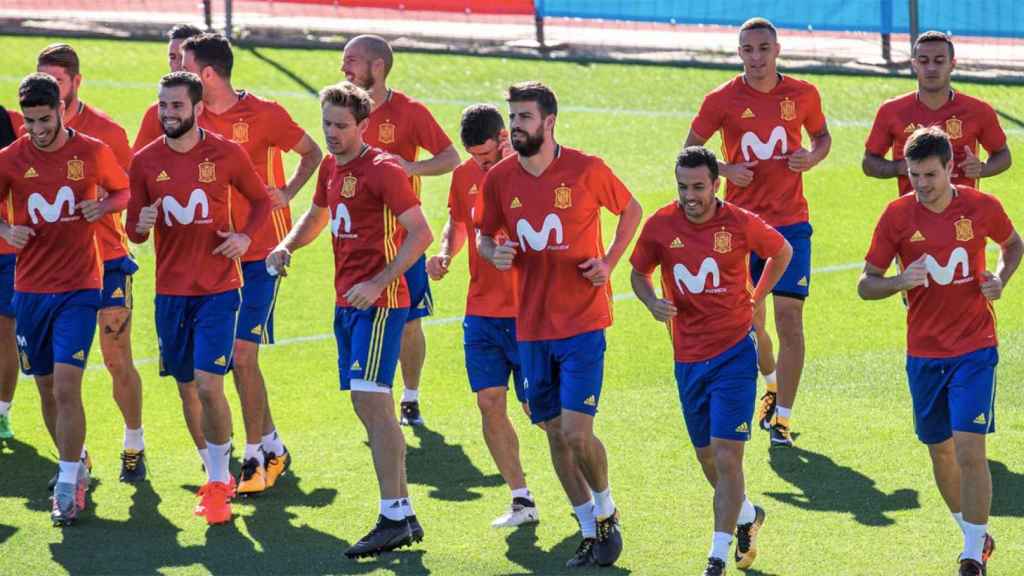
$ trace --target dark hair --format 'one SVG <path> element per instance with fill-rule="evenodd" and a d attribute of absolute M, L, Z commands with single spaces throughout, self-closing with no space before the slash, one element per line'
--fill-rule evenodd
<path fill-rule="evenodd" d="M 352 45 L 362 44 L 369 53 L 372 59 L 383 59 L 385 67 L 384 72 L 385 78 L 390 72 L 393 65 L 393 51 L 389 43 L 382 37 L 375 35 L 359 35 L 348 42 Z"/>
<path fill-rule="evenodd" d="M 48 74 L 40 73 L 34 73 L 25 77 L 20 84 L 18 89 L 19 103 L 22 108 L 41 106 L 57 109 L 61 103 L 59 86 L 55 78 Z"/>
<path fill-rule="evenodd" d="M 69 45 L 65 43 L 52 44 L 41 51 L 37 59 L 37 66 L 55 66 L 63 68 L 72 78 L 80 74 L 80 64 L 78 56 L 74 49 Z"/>
<path fill-rule="evenodd" d="M 372 109 L 372 100 L 366 91 L 352 83 L 347 81 L 324 87 L 319 94 L 321 106 L 330 105 L 348 108 L 357 122 L 361 122 L 369 116 Z"/>
<path fill-rule="evenodd" d="M 462 114 L 460 134 L 463 145 L 468 148 L 481 145 L 489 140 L 498 138 L 500 133 L 505 127 L 502 115 L 497 108 L 489 104 L 475 104 L 466 108 Z"/>
<path fill-rule="evenodd" d="M 222 78 L 230 79 L 233 66 L 233 54 L 230 42 L 226 37 L 220 34 L 205 33 L 186 39 L 181 49 L 193 52 L 194 58 L 201 68 L 210 67 Z"/>
<path fill-rule="evenodd" d="M 774 38 L 777 38 L 778 33 L 774 24 L 768 19 L 761 17 L 755 17 L 747 20 L 740 26 L 740 33 L 751 30 L 764 29 L 769 30 Z"/>
<path fill-rule="evenodd" d="M 506 101 L 510 103 L 517 102 L 536 102 L 540 110 L 542 117 L 546 117 L 550 115 L 557 115 L 558 109 L 557 98 L 554 92 L 546 85 L 538 81 L 527 81 L 514 84 L 509 87 Z"/>
<path fill-rule="evenodd" d="M 708 169 L 711 181 L 715 181 L 719 176 L 719 168 L 717 159 L 714 153 L 710 150 L 702 146 L 687 146 L 678 154 L 676 167 L 696 168 L 704 165 Z"/>
<path fill-rule="evenodd" d="M 918 36 L 913 45 L 912 55 L 916 56 L 920 45 L 924 43 L 937 42 L 942 42 L 947 45 L 949 58 L 954 58 L 954 46 L 951 37 L 947 34 L 939 31 L 931 30 L 932 31 L 927 31 Z"/>
<path fill-rule="evenodd" d="M 916 129 L 904 145 L 904 155 L 907 160 L 919 162 L 933 156 L 939 158 L 943 166 L 947 165 L 952 157 L 952 147 L 948 135 L 939 128 L 934 126 Z"/>
<path fill-rule="evenodd" d="M 167 74 L 161 78 L 160 85 L 161 88 L 170 88 L 182 86 L 187 87 L 190 100 L 193 106 L 202 101 L 203 95 L 203 86 L 201 80 L 197 75 L 187 71 L 178 71 Z"/>
<path fill-rule="evenodd" d="M 177 24 L 168 31 L 167 36 L 169 40 L 183 40 L 203 34 L 203 30 L 196 26 L 189 24 Z"/>

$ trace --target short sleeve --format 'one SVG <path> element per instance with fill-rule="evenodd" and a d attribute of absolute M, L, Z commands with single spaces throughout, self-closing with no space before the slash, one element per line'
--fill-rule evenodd
<path fill-rule="evenodd" d="M 982 103 L 982 108 L 980 116 L 980 131 L 978 140 L 983 148 L 990 154 L 1001 150 L 1005 148 L 1007 144 L 1007 137 L 999 122 L 998 118 L 993 108 L 986 103 Z"/>
<path fill-rule="evenodd" d="M 148 109 L 144 115 L 134 142 L 132 148 L 136 153 L 140 150 L 163 135 L 163 130 L 160 124 L 158 114 L 158 106 L 155 104 Z"/>
<path fill-rule="evenodd" d="M 150 204 L 150 200 L 142 161 L 135 157 L 129 170 L 130 195 L 126 213 L 125 229 L 130 238 L 136 242 L 143 242 L 146 238 L 136 233 L 136 227 L 141 209 Z"/>
<path fill-rule="evenodd" d="M 803 125 L 808 134 L 815 135 L 821 133 L 826 127 L 827 123 L 825 115 L 823 111 L 820 95 L 817 88 L 812 85 L 809 85 L 804 97 L 806 104 L 807 112 L 804 118 Z"/>
<path fill-rule="evenodd" d="M 594 192 L 600 205 L 616 215 L 621 214 L 633 198 L 631 193 L 625 185 L 601 159 L 594 159 L 587 173 L 587 187 Z"/>
<path fill-rule="evenodd" d="M 430 152 L 432 155 L 436 155 L 453 145 L 452 142 L 427 108 L 422 103 L 416 102 L 413 107 L 414 113 L 414 123 L 417 143 L 419 147 L 423 148 Z"/>
<path fill-rule="evenodd" d="M 277 103 L 271 103 L 268 105 L 269 115 L 269 122 L 266 126 L 270 127 L 269 134 L 272 145 L 285 151 L 290 151 L 302 140 L 306 133 L 293 119 L 284 107 Z"/>
<path fill-rule="evenodd" d="M 112 125 L 108 131 L 108 137 L 103 141 L 110 146 L 117 161 L 121 166 L 124 171 L 128 171 L 133 155 L 132 149 L 129 143 L 126 131 L 120 125 Z"/>
<path fill-rule="evenodd" d="M 383 160 L 382 162 L 388 169 L 379 171 L 379 176 L 376 183 L 378 187 L 381 200 L 396 217 L 402 214 L 409 209 L 419 205 L 420 201 L 416 196 L 409 180 L 403 169 L 393 161 Z M 377 162 L 382 160 L 378 159 L 373 160 Z"/>
<path fill-rule="evenodd" d="M 758 216 L 752 213 L 748 213 L 745 227 L 749 245 L 751 250 L 763 259 L 771 258 L 777 255 L 782 249 L 785 244 L 785 239 L 778 231 L 767 224 Z"/>
<path fill-rule="evenodd" d="M 461 184 L 460 169 L 456 168 L 455 172 L 452 174 L 447 204 L 450 217 L 453 222 L 462 222 L 465 213 L 462 206 L 460 190 Z"/>
<path fill-rule="evenodd" d="M 657 215 L 652 215 L 645 223 L 632 251 L 630 258 L 630 262 L 635 271 L 643 275 L 649 275 L 659 266 L 660 262 L 658 251 L 658 245 L 654 238 L 655 231 L 657 226 L 656 221 Z"/>
<path fill-rule="evenodd" d="M 888 207 L 880 218 L 874 231 L 869 249 L 865 257 L 866 262 L 884 271 L 889 268 L 891 263 L 897 254 L 898 248 L 898 243 L 894 236 L 890 222 L 892 209 Z"/>
<path fill-rule="evenodd" d="M 268 197 L 268 193 L 265 185 L 257 173 L 254 165 L 247 152 L 239 145 L 232 142 L 228 142 L 231 148 L 231 160 L 233 168 L 232 185 L 252 203 Z"/>
<path fill-rule="evenodd" d="M 994 196 L 986 194 L 984 196 L 986 203 L 986 211 L 989 217 L 989 230 L 988 237 L 1000 245 L 1009 240 L 1014 231 L 1014 227 L 1000 200 Z"/>
<path fill-rule="evenodd" d="M 709 139 L 721 128 L 723 121 L 723 115 L 721 107 L 718 105 L 717 98 L 718 90 L 706 95 L 703 100 L 697 115 L 693 120 L 691 126 L 691 130 L 705 140 Z"/>
<path fill-rule="evenodd" d="M 23 115 L 13 110 L 8 110 L 7 113 L 14 133 L 16 138 L 23 133 L 24 123 Z"/>
<path fill-rule="evenodd" d="M 499 179 L 494 177 L 494 168 L 485 175 L 483 186 L 483 213 L 480 219 L 480 230 L 482 235 L 492 237 L 496 236 L 503 226 L 503 218 L 502 205 L 500 199 Z"/>
<path fill-rule="evenodd" d="M 884 157 L 892 146 L 894 141 L 888 126 L 889 124 L 889 116 L 887 107 L 884 103 L 878 110 L 867 139 L 865 143 L 865 148 L 868 153 L 880 157 Z"/>
<path fill-rule="evenodd" d="M 321 208 L 328 208 L 328 185 L 332 169 L 331 164 L 334 160 L 333 155 L 328 155 L 321 163 L 318 172 L 317 182 L 312 201 L 313 204 Z"/>
<path fill-rule="evenodd" d="M 98 184 L 108 191 L 124 190 L 129 188 L 129 182 L 123 166 L 110 147 L 106 145 L 101 145 L 98 150 L 96 156 L 98 171 Z M 130 149 L 129 152 L 129 160 L 128 164 L 130 164 Z"/>

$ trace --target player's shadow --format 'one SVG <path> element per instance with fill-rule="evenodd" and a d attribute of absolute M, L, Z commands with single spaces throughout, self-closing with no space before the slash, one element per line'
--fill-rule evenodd
<path fill-rule="evenodd" d="M 529 574 L 561 574 L 569 572 L 576 574 L 626 575 L 631 573 L 630 570 L 617 566 L 607 567 L 594 567 L 590 569 L 567 569 L 565 563 L 572 557 L 581 541 L 580 533 L 575 532 L 546 552 L 538 546 L 537 524 L 526 524 L 509 533 L 506 539 L 507 548 L 506 557 L 509 561 L 522 567 Z"/>
<path fill-rule="evenodd" d="M 24 499 L 25 508 L 43 513 L 50 510 L 49 493 L 46 488 L 47 482 L 57 470 L 56 462 L 41 455 L 35 447 L 15 439 L 2 440 L 0 450 L 0 498 L 17 498 Z"/>
<path fill-rule="evenodd" d="M 0 545 L 3 545 L 13 534 L 17 532 L 17 528 L 10 526 L 0 524 Z"/>
<path fill-rule="evenodd" d="M 858 523 L 868 526 L 887 526 L 895 522 L 887 513 L 900 510 L 920 508 L 917 490 L 903 489 L 887 494 L 878 489 L 874 480 L 850 467 L 840 465 L 827 456 L 795 447 L 777 448 L 770 451 L 770 465 L 779 476 L 799 489 L 801 493 L 783 492 L 769 492 L 765 494 L 785 504 L 792 505 L 806 510 L 847 513 L 852 514 Z"/>
<path fill-rule="evenodd" d="M 443 435 L 424 426 L 416 426 L 411 429 L 419 440 L 419 447 L 407 446 L 407 474 L 409 483 L 431 486 L 430 497 L 446 501 L 465 501 L 479 499 L 483 495 L 471 489 L 502 486 L 505 482 L 499 474 L 486 475 L 473 464 L 461 445 L 448 444 Z"/>
<path fill-rule="evenodd" d="M 1015 472 L 1009 469 L 1006 464 L 993 460 L 989 460 L 993 489 L 993 495 L 990 513 L 994 516 L 1001 516 L 1024 517 L 1024 473 Z"/>
<path fill-rule="evenodd" d="M 305 91 L 312 96 L 317 96 L 319 92 L 318 90 L 295 72 L 283 64 L 260 51 L 254 45 L 246 48 L 253 56 L 275 69 L 297 84 Z"/>

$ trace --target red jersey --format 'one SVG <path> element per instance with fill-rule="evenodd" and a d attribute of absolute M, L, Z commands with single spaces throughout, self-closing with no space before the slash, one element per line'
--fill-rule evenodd
<path fill-rule="evenodd" d="M 13 133 L 17 136 L 23 134 L 24 121 L 23 117 L 20 113 L 13 110 L 6 110 L 7 114 L 9 118 Z M 9 255 L 14 254 L 18 251 L 5 241 L 0 238 L 0 255 Z M 4 218 L 11 210 L 9 205 L 3 208 Z"/>
<path fill-rule="evenodd" d="M 467 298 L 466 315 L 496 318 L 515 318 L 518 310 L 516 296 L 517 279 L 515 270 L 504 272 L 498 270 L 488 261 L 479 255 L 476 244 L 478 224 L 483 212 L 483 182 L 486 174 L 474 159 L 469 158 L 456 168 L 452 175 L 448 204 L 453 225 L 464 225 L 469 255 L 470 280 Z M 499 235 L 500 243 L 508 239 L 503 230 Z"/>
<path fill-rule="evenodd" d="M 216 114 L 205 108 L 199 119 L 200 126 L 240 144 L 245 149 L 256 168 L 257 173 L 267 187 L 282 188 L 286 185 L 282 155 L 282 151 L 290 151 L 305 135 L 305 131 L 295 123 L 286 110 L 277 103 L 242 91 L 236 104 L 221 114 Z M 286 206 L 273 211 L 269 220 L 252 237 L 252 244 L 243 258 L 243 262 L 262 261 L 287 234 L 292 225 L 290 208 Z M 247 222 L 251 206 L 244 197 L 232 209 L 236 223 Z"/>
<path fill-rule="evenodd" d="M 99 222 L 89 224 L 76 208 L 81 201 L 98 199 L 98 186 L 110 192 L 128 190 L 128 180 L 109 147 L 100 141 L 72 130 L 69 140 L 57 151 L 49 152 L 38 149 L 26 134 L 0 152 L 0 197 L 5 199 L 8 224 L 32 227 L 35 233 L 16 257 L 15 289 L 22 292 L 57 293 L 86 289 L 101 289 L 103 267 L 98 238 Z"/>
<path fill-rule="evenodd" d="M 356 158 L 344 165 L 337 165 L 335 157 L 329 155 L 321 162 L 313 204 L 329 210 L 335 265 L 336 306 L 350 307 L 344 296 L 352 286 L 372 278 L 394 259 L 405 237 L 405 232 L 396 218 L 409 209 L 419 205 L 403 169 L 395 162 L 382 157 L 383 151 L 367 146 Z M 410 307 L 410 298 L 404 275 L 400 276 L 384 290 L 373 306 L 388 308 Z"/>
<path fill-rule="evenodd" d="M 163 136 L 164 134 L 162 125 L 159 119 L 159 103 L 153 103 L 146 111 L 143 117 L 137 135 L 131 149 L 136 153 L 153 141 Z"/>
<path fill-rule="evenodd" d="M 270 201 L 250 159 L 241 147 L 214 134 L 201 130 L 199 143 L 186 153 L 180 153 L 170 148 L 163 137 L 145 147 L 135 156 L 130 172 L 132 194 L 128 209 L 127 227 L 131 239 L 138 243 L 145 242 L 149 234 L 139 235 L 136 228 L 141 209 L 160 199 L 158 219 L 154 228 L 156 261 L 156 293 L 164 295 L 199 296 L 240 288 L 243 283 L 239 262 L 213 253 L 214 249 L 224 241 L 216 232 L 235 230 L 230 215 L 239 195 L 247 197 L 254 205 L 250 220 L 240 232 L 251 236 L 266 223 L 269 213 Z"/>
<path fill-rule="evenodd" d="M 884 158 L 891 148 L 893 161 L 904 160 L 904 145 L 911 134 L 920 127 L 938 126 L 950 136 L 953 152 L 953 184 L 977 187 L 978 181 L 964 176 L 960 171 L 959 165 L 966 157 L 964 146 L 969 147 L 977 155 L 979 144 L 990 154 L 1006 147 L 1007 139 L 993 108 L 982 100 L 952 91 L 946 103 L 937 110 L 932 110 L 920 102 L 915 91 L 889 100 L 882 104 L 877 113 L 865 146 L 868 153 Z M 909 178 L 901 175 L 898 179 L 899 195 L 914 191 Z"/>
<path fill-rule="evenodd" d="M 942 213 L 936 214 L 919 203 L 915 195 L 909 193 L 888 204 L 876 227 L 865 261 L 880 269 L 887 269 L 894 256 L 898 256 L 904 268 L 926 254 L 927 284 L 909 291 L 907 346 L 909 356 L 941 358 L 958 356 L 983 348 L 997 345 L 994 310 L 979 288 L 986 268 L 986 237 L 1003 244 L 1015 230 L 997 197 L 958 185 L 956 196 Z"/>
<path fill-rule="evenodd" d="M 655 212 L 645 223 L 630 259 L 635 271 L 649 276 L 657 266 L 661 269 L 663 297 L 671 299 L 679 314 L 670 322 L 676 362 L 696 362 L 710 359 L 729 349 L 749 333 L 752 325 L 753 308 L 750 299 L 753 290 L 749 275 L 748 258 L 752 252 L 766 259 L 773 257 L 784 247 L 785 240 L 778 232 L 753 213 L 726 202 L 719 202 L 716 213 L 709 221 L 699 224 L 691 222 L 677 202 L 673 201 Z"/>
<path fill-rule="evenodd" d="M 453 144 L 425 105 L 396 90 L 389 90 L 385 102 L 372 111 L 368 119 L 369 123 L 364 135 L 366 143 L 411 162 L 416 161 L 419 149 L 423 148 L 435 156 Z M 410 178 L 416 197 L 420 196 L 421 184 L 419 175 Z"/>
<path fill-rule="evenodd" d="M 556 157 L 540 176 L 533 176 L 524 169 L 515 155 L 504 159 L 489 170 L 484 182 L 484 211 L 480 227 L 482 234 L 494 238 L 504 229 L 519 243 L 514 263 L 519 273 L 517 289 L 520 309 L 517 319 L 517 338 L 522 341 L 550 340 L 561 339 L 610 326 L 612 322 L 611 283 L 595 288 L 577 267 L 587 259 L 604 257 L 599 209 L 603 207 L 615 214 L 621 214 L 632 199 L 630 192 L 601 159 L 567 147 L 559 147 Z"/>
<path fill-rule="evenodd" d="M 814 85 L 785 75 L 770 92 L 764 93 L 751 88 L 740 75 L 706 95 L 691 129 L 702 138 L 709 139 L 717 131 L 721 130 L 723 154 L 728 163 L 758 162 L 749 169 L 753 172 L 753 180 L 747 187 L 740 187 L 727 180 L 725 197 L 728 202 L 756 213 L 770 225 L 777 227 L 809 221 L 808 208 L 803 192 L 802 174 L 788 169 L 788 156 L 802 146 L 802 129 L 813 135 L 821 132 L 827 126 L 819 94 Z"/>

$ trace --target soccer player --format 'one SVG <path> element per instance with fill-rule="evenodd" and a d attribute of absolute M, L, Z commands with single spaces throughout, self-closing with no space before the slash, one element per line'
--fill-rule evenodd
<path fill-rule="evenodd" d="M 243 280 L 239 259 L 251 245 L 253 237 L 269 218 L 272 203 L 247 154 L 240 146 L 196 126 L 196 117 L 202 110 L 203 85 L 197 76 L 187 72 L 175 72 L 161 78 L 159 95 L 160 115 L 166 136 L 145 147 L 135 156 L 130 169 L 131 193 L 127 225 L 131 240 L 142 244 L 154 231 L 156 260 L 156 329 L 160 346 L 161 374 L 175 377 L 184 405 L 199 404 L 202 421 L 201 437 L 195 439 L 200 450 L 207 449 L 206 469 L 209 481 L 198 491 L 201 501 L 195 512 L 206 517 L 207 524 L 227 523 L 231 518 L 230 498 L 233 491 L 228 466 L 230 452 L 231 414 L 223 389 L 224 375 L 230 367 Z M 252 208 L 242 226 L 236 226 L 230 212 L 239 195 L 246 197 Z"/>
<path fill-rule="evenodd" d="M 501 113 L 491 105 L 477 104 L 464 109 L 461 121 L 461 140 L 470 157 L 453 172 L 448 202 L 449 216 L 442 233 L 439 253 L 427 260 L 427 270 L 432 280 L 439 281 L 448 273 L 450 263 L 468 239 L 470 280 L 463 326 L 466 371 L 481 414 L 484 439 L 503 478 L 511 490 L 512 502 L 508 511 L 492 522 L 493 527 L 513 527 L 539 520 L 535 501 L 527 486 L 520 459 L 518 438 L 506 409 L 509 377 L 512 377 L 516 397 L 528 415 L 523 377 L 516 341 L 515 318 L 518 314 L 515 271 L 501 272 L 479 255 L 476 246 L 477 222 L 483 211 L 483 180 L 488 170 L 504 157 L 512 153 Z M 508 233 L 501 233 L 502 241 L 508 241 Z"/>
<path fill-rule="evenodd" d="M 13 309 L 11 304 L 14 292 L 14 272 L 16 249 L 5 241 L 0 241 L 0 439 L 10 439 L 14 437 L 10 414 L 18 376 L 18 358 Z M 7 110 L 0 106 L 0 149 L 5 148 L 16 140 L 24 124 L 22 114 L 13 110 Z"/>
<path fill-rule="evenodd" d="M 743 63 L 744 72 L 706 95 L 686 139 L 685 146 L 702 145 L 717 131 L 721 131 L 724 157 L 719 171 L 727 180 L 725 200 L 755 213 L 784 236 L 794 249 L 789 267 L 772 290 L 775 325 L 779 340 L 777 371 L 772 356 L 772 343 L 766 330 L 764 306 L 755 311 L 754 323 L 758 338 L 759 363 L 768 388 L 759 405 L 756 418 L 762 429 L 770 430 L 771 446 L 791 446 L 793 442 L 790 432 L 792 412 L 804 363 L 803 304 L 809 293 L 811 266 L 811 228 L 801 175 L 825 159 L 831 147 L 831 140 L 817 89 L 811 83 L 779 74 L 776 63 L 780 50 L 775 25 L 763 18 L 752 18 L 740 27 L 738 53 Z M 755 255 L 750 262 L 752 282 L 759 282 L 766 261 Z M 811 150 L 803 148 L 803 129 L 810 135 Z"/>
<path fill-rule="evenodd" d="M 329 222 L 335 259 L 335 282 L 336 302 L 334 327 L 338 348 L 338 365 L 341 390 L 350 390 L 353 406 L 368 435 L 381 498 L 378 522 L 370 532 L 345 552 L 348 558 L 371 556 L 423 540 L 423 531 L 412 509 L 406 480 L 405 441 L 396 416 L 391 387 L 398 359 L 401 335 L 409 309 L 409 290 L 403 274 L 432 243 L 432 236 L 418 200 L 401 166 L 384 152 L 363 142 L 362 136 L 368 125 L 372 102 L 365 91 L 351 83 L 345 82 L 322 89 L 320 97 L 325 138 L 331 156 L 323 159 L 312 204 L 286 238 L 267 256 L 266 267 L 282 272 L 289 263 L 292 252 L 312 242 Z"/>
<path fill-rule="evenodd" d="M 8 208 L 5 222 L 0 222 L 0 236 L 17 251 L 14 305 L 21 371 L 34 377 L 40 392 L 44 422 L 59 452 L 59 469 L 52 502 L 51 518 L 56 526 L 71 525 L 85 506 L 90 473 L 80 460 L 85 440 L 85 419 L 81 391 L 82 377 L 96 328 L 103 283 L 103 272 L 97 238 L 98 223 L 105 215 L 123 210 L 128 200 L 128 179 L 107 145 L 63 125 L 64 105 L 57 80 L 48 75 L 36 73 L 25 78 L 19 86 L 19 100 L 28 133 L 0 152 L 0 196 Z M 99 188 L 106 190 L 101 199 Z"/>
<path fill-rule="evenodd" d="M 323 156 L 319 147 L 279 104 L 245 91 L 237 91 L 232 87 L 233 52 L 229 41 L 220 34 L 204 34 L 185 40 L 182 45 L 182 68 L 200 77 L 204 86 L 204 107 L 197 120 L 201 127 L 240 144 L 250 157 L 274 205 L 270 219 L 252 235 L 252 244 L 241 258 L 244 278 L 232 370 L 241 403 L 246 432 L 246 442 L 238 488 L 240 494 L 256 494 L 274 486 L 277 480 L 290 466 L 291 457 L 278 433 L 271 414 L 265 381 L 259 366 L 259 345 L 274 343 L 274 310 L 280 279 L 267 271 L 264 261 L 267 255 L 284 237 L 292 225 L 289 203 L 315 172 Z M 301 159 L 291 178 L 285 181 L 282 152 L 289 150 L 297 152 Z M 235 218 L 244 220 L 250 209 L 246 200 L 241 199 L 231 207 Z"/>
<path fill-rule="evenodd" d="M 986 532 L 992 497 L 991 477 L 986 454 L 986 435 L 994 431 L 995 372 L 998 359 L 994 301 L 998 300 L 1024 255 L 1024 244 L 997 198 L 967 186 L 951 183 L 956 166 L 951 139 L 936 126 L 914 130 L 903 150 L 907 175 L 914 192 L 889 203 L 878 221 L 858 286 L 859 295 L 866 300 L 882 299 L 907 290 L 907 370 L 917 437 L 928 446 L 937 487 L 963 533 L 964 545 L 959 561 L 960 576 L 982 576 L 996 543 Z M 996 241 L 1001 250 L 994 272 L 986 270 L 986 239 Z M 884 276 L 890 263 L 897 256 L 903 270 L 894 276 Z"/>
<path fill-rule="evenodd" d="M 524 82 L 510 86 L 508 94 L 511 142 L 517 154 L 502 161 L 489 170 L 484 182 L 484 206 L 478 241 L 479 253 L 501 271 L 516 269 L 519 307 L 516 330 L 532 422 L 544 423 L 555 470 L 580 522 L 583 539 L 567 566 L 612 565 L 623 549 L 618 513 L 611 495 L 606 449 L 593 430 L 602 388 L 606 328 L 612 324 L 610 277 L 641 222 L 642 208 L 622 182 L 601 159 L 558 144 L 554 137 L 558 102 L 553 90 L 539 82 Z M 605 252 L 601 238 L 600 208 L 620 216 L 611 247 Z M 498 242 L 502 230 L 515 234 L 511 242 Z"/>
<path fill-rule="evenodd" d="M 685 423 L 704 473 L 714 490 L 714 531 L 705 576 L 724 575 L 734 530 L 736 534 L 735 560 L 739 569 L 749 569 L 757 555 L 756 538 L 767 514 L 746 497 L 743 467 L 744 443 L 750 439 L 750 425 L 756 397 L 758 368 L 756 343 L 752 325 L 753 312 L 787 269 L 793 250 L 783 236 L 753 213 L 717 199 L 719 168 L 715 154 L 702 147 L 687 147 L 678 156 L 675 169 L 679 197 L 654 213 L 646 222 L 631 256 L 633 290 L 657 321 L 669 324 L 675 355 L 675 375 Z M 766 260 L 764 272 L 751 293 L 747 260 L 755 253 Z M 650 275 L 660 267 L 662 296 L 657 296 Z"/>
<path fill-rule="evenodd" d="M 367 143 L 394 155 L 410 178 L 415 194 L 420 197 L 420 177 L 443 175 L 455 169 L 460 163 L 458 152 L 425 105 L 401 92 L 387 87 L 387 78 L 393 66 L 393 53 L 389 44 L 380 36 L 362 35 L 354 38 L 345 45 L 341 69 L 347 80 L 366 90 L 373 100 L 373 108 L 364 138 Z M 419 401 L 419 387 L 426 354 L 426 344 L 420 319 L 432 314 L 433 304 L 423 257 L 405 273 L 412 302 L 402 338 L 400 360 L 404 388 L 401 404 L 401 424 L 411 426 L 423 424 Z M 417 160 L 420 147 L 432 154 L 430 158 Z"/>
<path fill-rule="evenodd" d="M 113 395 L 124 420 L 122 463 L 119 477 L 122 482 L 139 482 L 146 478 L 145 445 L 142 418 L 142 399 L 141 378 L 134 364 L 131 345 L 132 276 L 139 268 L 128 248 L 127 238 L 119 211 L 106 215 L 95 229 L 104 268 L 101 306 L 98 314 L 100 347 L 113 385 Z M 65 109 L 63 120 L 66 127 L 100 140 L 110 147 L 123 170 L 127 172 L 132 156 L 125 130 L 104 113 L 80 100 L 78 94 L 83 79 L 78 54 L 68 44 L 53 44 L 44 49 L 37 57 L 37 71 L 48 74 L 58 80 Z M 91 467 L 87 453 L 83 452 L 82 459 Z"/>
<path fill-rule="evenodd" d="M 181 44 L 187 39 L 204 33 L 200 28 L 189 24 L 177 24 L 167 32 L 168 42 L 168 64 L 171 73 L 182 70 Z M 159 103 L 155 102 L 148 108 L 143 117 L 132 147 L 133 152 L 137 152 L 154 140 L 164 135 L 163 129 L 159 119 Z"/>
<path fill-rule="evenodd" d="M 953 144 L 954 171 L 952 177 L 953 184 L 978 188 L 980 178 L 994 176 L 1007 170 L 1012 163 L 1006 136 L 992 107 L 984 101 L 953 90 L 950 78 L 956 63 L 953 42 L 947 34 L 930 30 L 919 36 L 914 43 L 911 63 L 917 77 L 917 90 L 889 100 L 882 104 L 878 111 L 866 143 L 862 167 L 865 175 L 884 179 L 896 177 L 900 196 L 912 192 L 913 188 L 907 174 L 907 164 L 904 160 L 903 151 L 907 139 L 918 127 L 937 126 L 946 132 Z M 989 157 L 983 163 L 978 156 L 979 145 L 987 151 Z M 891 148 L 892 160 L 884 158 Z"/>

